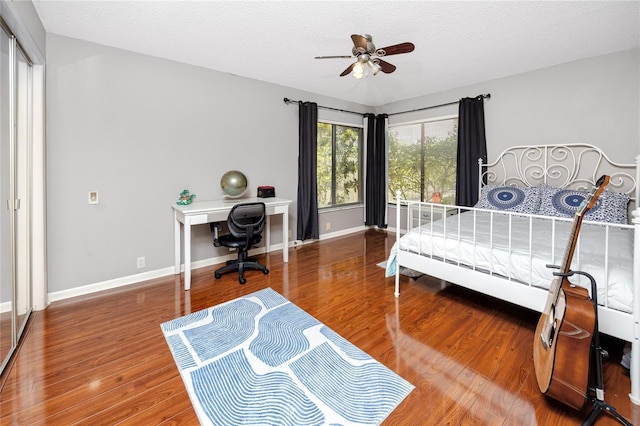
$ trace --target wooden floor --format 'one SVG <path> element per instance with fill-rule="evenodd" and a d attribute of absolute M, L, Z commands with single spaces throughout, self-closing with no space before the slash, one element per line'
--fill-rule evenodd
<path fill-rule="evenodd" d="M 53 303 L 47 310 L 36 313 L 12 369 L 7 373 L 0 397 L 0 425 L 29 425 L 198 424 L 189 399 L 160 328 L 161 323 L 270 286 L 275 290 L 416 386 L 383 425 L 443 425 L 447 424 L 508 425 L 579 425 L 589 412 L 589 406 L 579 413 L 541 395 L 536 384 L 532 358 L 532 340 L 538 314 L 426 277 L 413 280 L 402 276 L 402 297 L 393 297 L 393 282 L 376 263 L 386 260 L 394 236 L 373 230 L 292 248 L 288 265 L 283 263 L 281 252 L 260 256 L 272 273 L 248 272 L 246 285 L 238 285 L 237 275 L 226 275 L 218 281 L 213 278 L 213 267 L 195 269 L 190 292 L 183 291 L 180 276 L 163 278 L 118 289 Z M 608 338 L 602 342 L 612 355 L 605 363 L 605 399 L 636 425 L 640 417 L 640 409 L 629 401 L 630 382 L 628 374 L 619 364 L 623 342 Z M 604 413 L 596 425 L 618 424 Z"/>

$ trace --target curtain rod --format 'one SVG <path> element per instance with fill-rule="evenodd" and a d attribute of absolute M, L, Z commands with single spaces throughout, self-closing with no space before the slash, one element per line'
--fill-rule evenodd
<path fill-rule="evenodd" d="M 415 109 L 411 110 L 392 113 L 387 114 L 387 116 L 391 116 L 399 114 L 414 112 L 436 108 L 452 105 L 458 104 L 460 101 L 455 101 L 432 106 Z M 329 107 L 318 105 L 318 108 L 322 108 L 336 111 L 350 113 L 364 116 L 366 114 L 357 112 L 346 110 Z M 285 97 L 283 100 L 285 104 L 296 103 L 300 104 L 303 101 L 296 100 L 292 100 Z M 492 96 L 489 93 L 476 96 L 476 98 L 484 98 L 488 99 Z"/>
<path fill-rule="evenodd" d="M 340 109 L 324 106 L 318 105 L 318 108 L 321 108 L 331 110 L 348 113 L 355 114 L 363 116 L 365 114 L 363 113 Z M 304 101 L 294 100 L 292 100 L 288 98 L 285 97 L 283 100 L 285 104 L 296 103 L 300 104 L 300 103 Z"/>
<path fill-rule="evenodd" d="M 407 113 L 420 111 L 425 110 L 442 107 L 452 105 L 458 104 L 460 102 L 458 101 L 452 101 L 454 102 L 450 102 L 432 106 L 415 109 L 411 110 L 392 113 L 388 113 L 387 115 L 390 116 Z M 488 99 L 491 97 L 490 93 L 486 94 L 482 94 L 475 97 L 477 98 L 484 98 Z"/>

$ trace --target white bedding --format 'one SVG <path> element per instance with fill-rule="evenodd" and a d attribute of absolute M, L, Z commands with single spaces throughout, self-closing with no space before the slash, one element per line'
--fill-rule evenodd
<path fill-rule="evenodd" d="M 501 213 L 475 210 L 451 216 L 414 228 L 401 238 L 401 249 L 406 250 L 496 275 L 502 276 L 514 281 L 514 285 L 530 284 L 547 290 L 553 278 L 553 270 L 546 267 L 547 263 L 559 265 L 562 261 L 573 221 L 553 220 L 536 216 L 509 215 Z M 598 303 L 613 309 L 628 312 L 632 312 L 633 284 L 633 226 L 607 226 L 583 222 L 571 269 L 590 273 L 598 283 Z M 395 273 L 395 244 L 388 261 L 387 276 Z M 569 281 L 590 289 L 589 280 L 575 276 Z M 608 260 L 604 260 L 605 244 L 609 247 Z M 552 237 L 556 243 L 552 253 Z"/>

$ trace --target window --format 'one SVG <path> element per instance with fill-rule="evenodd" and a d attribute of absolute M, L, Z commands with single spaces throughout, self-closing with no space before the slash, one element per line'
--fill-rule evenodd
<path fill-rule="evenodd" d="M 400 190 L 402 199 L 415 201 L 440 202 L 447 204 L 455 204 L 456 165 L 457 143 L 457 117 L 449 117 L 423 122 L 403 125 L 389 126 L 389 170 L 388 201 L 396 200 L 396 191 Z"/>
<path fill-rule="evenodd" d="M 319 208 L 358 203 L 362 203 L 362 128 L 319 122 L 317 132 L 317 181 L 318 203 Z"/>

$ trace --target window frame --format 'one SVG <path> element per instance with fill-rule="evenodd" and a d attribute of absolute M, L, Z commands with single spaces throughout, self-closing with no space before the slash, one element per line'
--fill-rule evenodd
<path fill-rule="evenodd" d="M 317 125 L 324 124 L 331 126 L 331 198 L 332 204 L 325 206 L 318 206 L 319 211 L 341 210 L 339 209 L 363 205 L 364 203 L 364 192 L 365 188 L 363 180 L 364 178 L 364 162 L 366 146 L 365 145 L 365 128 L 364 124 L 357 124 L 324 119 L 317 119 Z M 336 130 L 336 126 L 359 129 L 360 133 L 358 155 L 358 201 L 340 204 L 336 204 L 336 147 L 337 143 Z M 317 148 L 316 153 L 317 156 Z"/>

